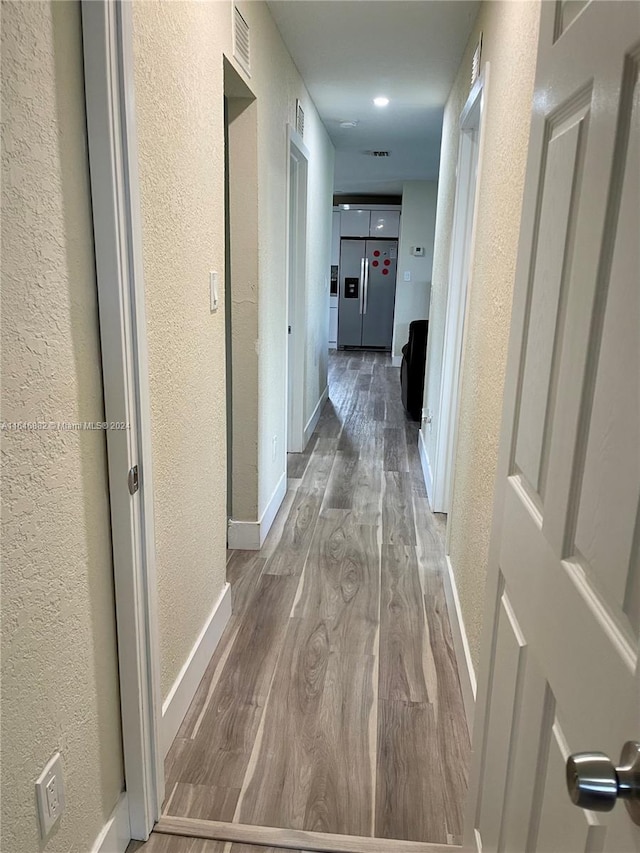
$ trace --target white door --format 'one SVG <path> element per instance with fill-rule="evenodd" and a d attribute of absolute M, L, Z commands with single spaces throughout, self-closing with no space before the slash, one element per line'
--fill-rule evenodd
<path fill-rule="evenodd" d="M 640 697 L 637 676 L 640 617 L 640 256 L 640 4 L 612 2 L 568 3 L 542 3 L 541 30 L 506 389 L 502 446 L 490 560 L 487 625 L 476 723 L 467 842 L 483 850 L 623 853 L 640 850 L 640 827 L 634 824 L 621 800 L 609 813 L 582 810 L 571 804 L 565 784 L 565 762 L 569 752 L 601 750 L 617 762 L 625 740 L 640 740 Z"/>

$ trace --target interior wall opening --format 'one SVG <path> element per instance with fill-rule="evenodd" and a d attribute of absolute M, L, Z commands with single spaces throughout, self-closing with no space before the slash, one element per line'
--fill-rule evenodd
<path fill-rule="evenodd" d="M 225 326 L 227 433 L 227 515 L 229 520 L 254 520 L 258 512 L 258 461 L 257 438 L 258 410 L 258 356 L 256 346 L 258 338 L 258 227 L 257 106 L 254 95 L 229 62 L 224 59 L 224 131 L 225 141 L 224 164 L 225 242 Z"/>
<path fill-rule="evenodd" d="M 288 290 L 287 393 L 287 452 L 300 452 L 304 450 L 304 428 L 303 419 L 305 359 L 306 313 L 306 260 L 308 169 L 308 152 L 300 137 L 293 129 L 289 128 L 288 222 L 287 285 Z"/>
<path fill-rule="evenodd" d="M 460 137 L 457 168 L 458 180 L 456 191 L 450 266 L 439 412 L 440 420 L 434 466 L 432 503 L 433 511 L 448 513 L 451 506 L 458 414 L 459 387 L 462 368 L 469 275 L 473 257 L 474 226 L 482 130 L 482 105 L 486 84 L 488 65 L 471 92 L 460 117 Z"/>

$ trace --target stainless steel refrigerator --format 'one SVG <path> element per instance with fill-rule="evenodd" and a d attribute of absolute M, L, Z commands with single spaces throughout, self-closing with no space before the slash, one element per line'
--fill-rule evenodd
<path fill-rule="evenodd" d="M 357 239 L 343 238 L 341 242 L 339 275 L 340 279 L 338 322 L 338 347 L 360 347 L 391 350 L 396 281 L 397 253 L 398 240 L 393 239 Z"/>

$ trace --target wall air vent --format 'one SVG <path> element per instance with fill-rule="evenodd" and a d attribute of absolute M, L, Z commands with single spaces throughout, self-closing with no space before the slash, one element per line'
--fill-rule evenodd
<path fill-rule="evenodd" d="M 472 59 L 471 82 L 471 89 L 480 75 L 481 63 L 482 39 L 482 33 L 481 33 Z"/>
<path fill-rule="evenodd" d="M 387 150 L 367 150 L 362 152 L 367 156 L 378 158 L 382 158 L 389 157 L 391 152 Z"/>
<path fill-rule="evenodd" d="M 304 113 L 299 99 L 296 99 L 296 130 L 300 137 L 304 137 Z"/>
<path fill-rule="evenodd" d="M 235 4 L 233 7 L 233 55 L 245 72 L 250 76 L 250 50 L 249 25 Z"/>

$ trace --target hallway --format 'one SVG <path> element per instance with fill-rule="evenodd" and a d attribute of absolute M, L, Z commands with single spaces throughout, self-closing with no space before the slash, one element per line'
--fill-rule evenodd
<path fill-rule="evenodd" d="M 365 836 L 459 844 L 470 747 L 444 595 L 444 523 L 429 511 L 418 455 L 417 426 L 406 419 L 400 400 L 399 373 L 385 353 L 337 352 L 330 357 L 330 398 L 305 453 L 289 456 L 289 490 L 262 551 L 230 551 L 226 573 L 233 589 L 234 613 L 166 760 L 166 815 Z"/>

